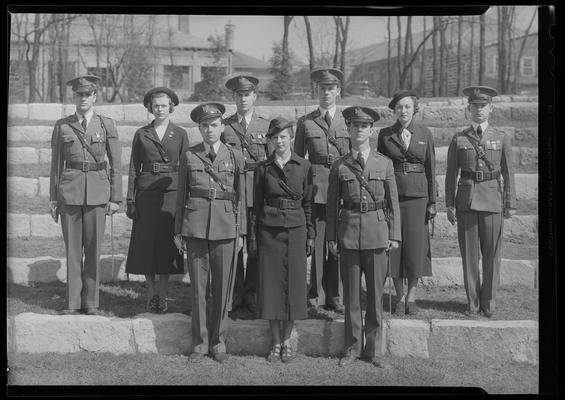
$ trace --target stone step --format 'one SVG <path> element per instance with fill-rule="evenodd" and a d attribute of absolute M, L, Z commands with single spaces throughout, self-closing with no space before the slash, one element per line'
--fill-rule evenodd
<path fill-rule="evenodd" d="M 49 177 L 29 178 L 7 176 L 8 197 L 12 196 L 43 197 L 49 198 Z M 538 174 L 515 174 L 515 182 L 517 199 L 537 199 L 538 195 Z M 441 198 L 445 197 L 445 175 L 436 175 L 438 185 L 439 195 Z M 125 199 L 127 191 L 128 176 L 122 175 L 122 190 Z M 10 208 L 8 199 L 8 210 Z"/>
<path fill-rule="evenodd" d="M 51 160 L 51 148 L 19 147 L 11 146 L 7 148 L 7 154 L 8 166 L 12 165 L 33 164 L 41 163 L 44 164 L 50 164 Z M 523 147 L 513 146 L 513 158 L 515 167 L 538 164 L 538 151 L 537 147 Z M 448 146 L 439 146 L 435 148 L 436 154 L 436 163 L 445 163 L 447 159 Z M 121 151 L 121 162 L 123 166 L 129 166 L 131 151 L 131 146 L 122 146 Z M 198 139 L 192 138 L 190 144 L 198 143 Z"/>
<path fill-rule="evenodd" d="M 7 257 L 8 277 L 8 282 L 25 286 L 35 283 L 66 282 L 67 277 L 66 258 L 41 256 L 32 258 Z M 519 285 L 537 289 L 539 260 L 524 260 L 502 259 L 500 274 L 500 285 Z M 428 286 L 464 286 L 461 257 L 439 257 L 432 259 L 433 277 L 422 277 L 422 284 Z M 135 281 L 145 281 L 144 275 L 125 274 L 126 254 L 115 254 L 113 262 L 111 255 L 101 255 L 100 282 Z M 176 281 L 191 282 L 188 273 L 181 275 L 174 275 L 170 278 Z M 363 288 L 367 287 L 363 277 L 362 284 Z"/>
<path fill-rule="evenodd" d="M 75 109 L 74 104 L 33 103 L 29 104 L 9 104 L 8 109 L 8 124 L 13 125 L 25 120 L 54 121 L 74 113 Z M 454 98 L 450 103 L 421 101 L 420 112 L 415 115 L 416 120 L 431 121 L 435 124 L 440 123 L 468 120 L 469 116 L 465 100 L 461 98 Z M 500 125 L 499 122 L 510 121 L 531 126 L 537 124 L 538 118 L 538 102 L 497 102 L 491 115 L 491 122 Z M 138 122 L 143 124 L 151 121 L 151 116 L 142 104 L 113 104 L 111 105 L 96 105 L 96 110 L 101 114 L 112 118 L 119 122 L 124 121 Z M 290 119 L 294 119 L 312 111 L 318 107 L 317 105 L 297 105 L 285 106 L 257 106 L 257 111 L 267 118 L 280 116 Z M 179 104 L 171 116 L 172 121 L 178 123 L 192 123 L 190 112 L 198 103 Z M 393 121 L 393 112 L 386 106 L 379 106 L 374 108 L 379 112 L 382 121 Z M 233 114 L 235 110 L 235 104 L 225 104 L 227 114 Z M 346 100 L 339 106 L 344 108 L 353 105 Z"/>
<path fill-rule="evenodd" d="M 40 143 L 44 142 L 46 148 L 49 148 L 53 129 L 53 125 L 15 125 L 7 127 L 7 139 L 9 144 L 17 143 L 24 146 L 26 142 Z M 530 127 L 497 126 L 497 128 L 509 134 L 516 146 L 520 142 L 535 142 L 538 138 L 538 126 Z M 441 127 L 429 126 L 436 143 L 445 143 L 450 141 L 455 133 L 459 132 L 469 126 L 469 123 L 459 125 L 450 127 Z M 136 130 L 148 121 L 144 121 L 136 125 L 118 125 L 118 135 L 123 145 L 130 145 Z M 195 124 L 181 123 L 179 125 L 186 129 L 188 133 L 190 143 L 196 144 L 202 140 L 200 132 Z M 375 127 L 375 134 L 386 125 L 379 121 Z"/>
<path fill-rule="evenodd" d="M 35 237 L 62 237 L 61 227 L 53 221 L 49 214 L 23 214 L 7 213 L 7 237 L 22 237 L 26 238 Z M 538 234 L 538 215 L 514 215 L 513 217 L 504 221 L 504 237 L 509 239 L 512 238 L 536 239 Z M 446 214 L 439 212 L 435 219 L 435 233 L 436 237 L 457 238 L 457 225 L 452 226 L 447 219 Z M 120 212 L 115 214 L 113 218 L 114 228 L 114 236 L 130 236 L 132 221 L 125 216 L 125 212 Z M 109 236 L 110 232 L 111 217 L 106 218 L 105 236 Z"/>
<path fill-rule="evenodd" d="M 122 318 L 80 315 L 74 316 L 23 313 L 8 318 L 7 329 L 8 351 L 20 353 L 50 353 L 107 352 L 115 354 L 187 354 L 192 350 L 191 333 L 191 317 L 178 313 L 161 315 L 145 313 L 132 318 Z M 470 360 L 506 360 L 510 362 L 524 362 L 537 365 L 539 361 L 539 323 L 531 320 L 511 321 L 450 320 L 436 319 L 429 321 L 398 319 L 388 319 L 385 315 L 383 347 L 381 351 L 390 356 L 433 359 L 439 361 L 446 358 Z M 296 322 L 291 337 L 292 345 L 299 353 L 311 356 L 338 356 L 343 352 L 344 336 L 344 321 L 302 320 Z M 226 345 L 229 354 L 264 356 L 268 353 L 271 343 L 268 320 L 231 320 Z"/>

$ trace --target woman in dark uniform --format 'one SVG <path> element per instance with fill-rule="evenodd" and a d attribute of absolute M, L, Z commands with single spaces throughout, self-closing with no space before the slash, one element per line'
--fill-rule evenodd
<path fill-rule="evenodd" d="M 131 152 L 127 198 L 127 216 L 133 220 L 132 230 L 125 272 L 133 274 L 144 274 L 148 288 L 146 309 L 149 313 L 165 313 L 168 308 L 166 300 L 167 285 L 170 274 L 184 274 L 183 257 L 174 245 L 173 236 L 179 159 L 188 150 L 188 136 L 185 130 L 169 121 L 169 116 L 179 102 L 177 95 L 170 89 L 163 87 L 157 87 L 148 91 L 144 97 L 144 106 L 156 117 L 151 123 L 137 130 L 133 139 Z M 159 275 L 158 282 L 155 275 Z"/>
<path fill-rule="evenodd" d="M 428 228 L 428 221 L 436 216 L 435 203 L 436 186 L 435 175 L 435 149 L 432 134 L 428 128 L 415 123 L 413 117 L 418 110 L 417 95 L 412 91 L 406 90 L 395 94 L 388 107 L 394 111 L 397 120 L 394 125 L 382 129 L 378 136 L 377 151 L 391 158 L 393 162 L 399 198 L 402 232 L 402 241 L 399 249 L 391 253 L 391 271 L 397 297 L 395 313 L 413 314 L 417 312 L 415 300 L 418 278 L 432 275 L 431 257 Z M 404 278 L 407 278 L 408 286 L 406 296 L 404 292 Z"/>
<path fill-rule="evenodd" d="M 292 123 L 282 118 L 275 118 L 270 123 L 267 136 L 275 148 L 275 152 L 257 167 L 254 178 L 254 202 L 251 241 L 251 248 L 258 250 L 258 311 L 260 318 L 269 320 L 273 345 L 267 360 L 272 362 L 280 360 L 287 362 L 294 360 L 295 350 L 290 347 L 290 337 L 294 324 L 294 320 L 307 318 L 307 280 L 306 276 L 307 258 L 311 253 L 315 235 L 312 219 L 312 172 L 310 162 L 300 157 L 290 149 L 293 136 Z"/>

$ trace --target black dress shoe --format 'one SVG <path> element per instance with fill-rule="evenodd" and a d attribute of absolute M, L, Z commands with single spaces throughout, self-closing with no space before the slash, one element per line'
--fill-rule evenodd
<path fill-rule="evenodd" d="M 101 311 L 97 308 L 88 308 L 84 309 L 84 314 L 89 315 L 103 315 L 103 312 Z"/>
<path fill-rule="evenodd" d="M 65 309 L 61 311 L 60 310 L 60 315 L 81 315 L 80 310 L 76 309 Z"/>
<path fill-rule="evenodd" d="M 345 355 L 345 356 L 341 358 L 339 362 L 339 366 L 344 367 L 348 366 L 355 362 L 356 361 L 358 357 L 351 353 L 349 353 Z"/>
<path fill-rule="evenodd" d="M 216 361 L 220 363 L 223 363 L 227 361 L 229 357 L 227 353 L 223 352 L 217 352 L 219 353 L 215 353 L 213 356 Z"/>
<path fill-rule="evenodd" d="M 387 369 L 391 369 L 391 365 L 385 362 L 382 358 L 376 357 L 372 357 L 370 360 L 371 364 L 378 368 Z"/>
<path fill-rule="evenodd" d="M 190 354 L 188 358 L 190 362 L 195 362 L 193 363 L 199 362 L 205 358 L 205 354 L 197 352 L 194 352 Z"/>
<path fill-rule="evenodd" d="M 417 313 L 418 311 L 418 309 L 415 302 L 407 302 L 405 306 L 405 314 L 408 315 L 413 315 Z"/>
<path fill-rule="evenodd" d="M 404 301 L 399 301 L 394 305 L 393 312 L 394 314 L 399 315 L 403 315 L 405 312 L 406 306 Z"/>
<path fill-rule="evenodd" d="M 491 318 L 495 317 L 495 312 L 491 310 L 485 309 L 482 310 L 484 314 L 487 318 Z"/>
<path fill-rule="evenodd" d="M 466 309 L 464 313 L 465 315 L 466 316 L 471 318 L 476 317 L 479 312 L 478 310 L 474 310 Z"/>

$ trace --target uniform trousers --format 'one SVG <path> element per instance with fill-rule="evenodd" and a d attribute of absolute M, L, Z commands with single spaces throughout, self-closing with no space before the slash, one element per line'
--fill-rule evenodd
<path fill-rule="evenodd" d="M 382 299 L 385 280 L 387 276 L 387 254 L 385 249 L 357 250 L 342 249 L 340 251 L 341 276 L 343 283 L 345 314 L 345 330 L 344 345 L 345 351 L 357 357 L 364 356 L 370 358 L 382 356 L 384 352 L 383 327 L 383 312 Z M 361 307 L 361 276 L 364 272 L 367 289 L 367 305 L 364 324 Z"/>
<path fill-rule="evenodd" d="M 342 297 L 342 289 L 339 274 L 337 258 L 328 251 L 325 235 L 326 225 L 326 204 L 313 204 L 312 211 L 316 233 L 311 261 L 310 284 L 308 298 L 317 299 L 317 305 L 322 306 L 328 304 L 340 303 L 340 297 Z"/>
<path fill-rule="evenodd" d="M 241 304 L 256 304 L 257 282 L 257 277 L 258 273 L 257 268 L 257 256 L 250 256 L 249 241 L 246 239 L 247 258 L 244 264 L 244 249 L 242 248 L 238 255 L 235 283 L 234 292 L 234 306 L 237 306 Z M 250 221 L 253 208 L 248 208 L 248 217 L 247 221 Z"/>
<path fill-rule="evenodd" d="M 211 240 L 188 237 L 187 241 L 189 268 L 192 292 L 192 336 L 193 352 L 205 354 L 212 353 L 221 353 L 226 351 L 225 342 L 227 336 L 229 325 L 228 311 L 231 307 L 231 300 L 235 275 L 232 269 L 234 252 L 235 239 Z M 212 301 L 212 306 L 208 307 L 208 301 Z"/>
<path fill-rule="evenodd" d="M 456 211 L 458 237 L 459 245 L 462 258 L 464 282 L 470 311 L 475 312 L 480 310 L 495 311 L 495 296 L 499 283 L 499 277 L 503 236 L 503 220 L 502 213 L 475 211 Z M 479 248 L 482 259 L 482 286 L 480 281 L 479 268 Z"/>
<path fill-rule="evenodd" d="M 89 206 L 85 205 L 67 205 L 63 204 L 60 208 L 61 226 L 66 249 L 67 271 L 66 299 L 67 303 L 67 309 L 99 308 L 99 272 L 101 247 L 104 235 L 106 215 L 105 211 L 106 205 Z"/>

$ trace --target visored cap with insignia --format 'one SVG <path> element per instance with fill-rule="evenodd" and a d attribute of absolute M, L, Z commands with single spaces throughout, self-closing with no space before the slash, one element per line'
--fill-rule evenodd
<path fill-rule="evenodd" d="M 468 104 L 483 104 L 490 103 L 493 97 L 497 96 L 498 92 L 493 88 L 485 86 L 471 86 L 463 89 L 463 94 L 468 96 Z"/>
<path fill-rule="evenodd" d="M 92 92 L 96 91 L 100 80 L 100 78 L 96 76 L 92 75 L 82 75 L 84 76 L 79 76 L 69 80 L 66 84 L 71 87 L 73 91 L 77 93 Z"/>
<path fill-rule="evenodd" d="M 394 109 L 396 105 L 402 98 L 407 97 L 412 97 L 410 96 L 418 97 L 417 93 L 415 91 L 411 90 L 402 90 L 404 91 L 397 92 L 393 97 L 388 106 L 390 109 L 394 110 Z"/>
<path fill-rule="evenodd" d="M 343 79 L 343 73 L 341 70 L 333 68 L 320 68 L 312 70 L 310 76 L 311 80 L 319 84 L 336 84 L 340 85 Z"/>
<path fill-rule="evenodd" d="M 367 107 L 353 106 L 354 107 L 349 107 L 343 110 L 342 113 L 343 117 L 345 118 L 347 122 L 352 122 L 356 121 L 373 123 L 380 119 L 378 112 L 372 109 Z"/>
<path fill-rule="evenodd" d="M 233 77 L 226 81 L 225 85 L 229 90 L 234 91 L 238 91 L 255 90 L 258 84 L 259 80 L 255 77 L 251 76 L 238 75 L 238 76 Z"/>
<path fill-rule="evenodd" d="M 270 137 L 294 125 L 294 122 L 281 117 L 271 119 L 268 130 L 266 134 L 267 137 Z"/>
<path fill-rule="evenodd" d="M 195 122 L 199 123 L 204 120 L 208 119 L 221 117 L 225 112 L 225 108 L 222 104 L 218 103 L 204 103 L 194 108 L 190 114 L 191 119 Z"/>
<path fill-rule="evenodd" d="M 145 95 L 143 101 L 144 106 L 147 108 L 151 108 L 152 95 L 156 93 L 164 93 L 168 95 L 174 105 L 176 106 L 180 103 L 178 97 L 174 91 L 166 87 L 157 87 L 150 89 Z"/>

